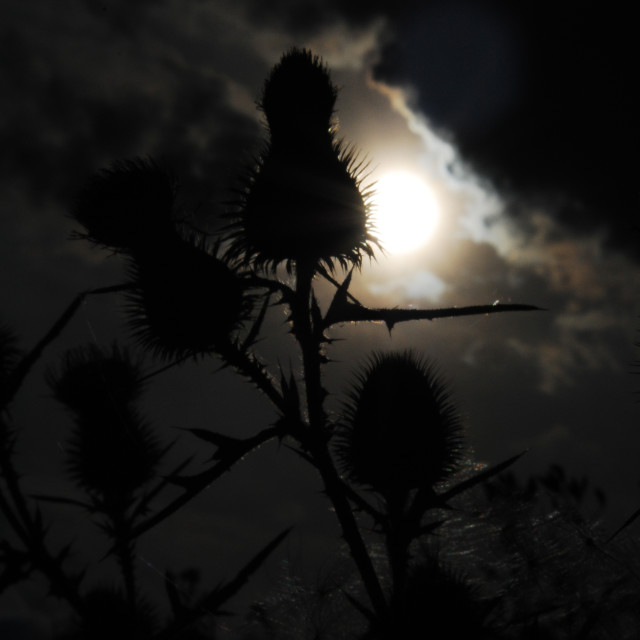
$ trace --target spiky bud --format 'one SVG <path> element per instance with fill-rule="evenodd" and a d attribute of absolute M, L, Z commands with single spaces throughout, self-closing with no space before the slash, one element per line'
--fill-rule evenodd
<path fill-rule="evenodd" d="M 125 407 L 136 401 L 142 390 L 140 368 L 131 358 L 127 352 L 114 345 L 108 355 L 95 345 L 68 350 L 63 358 L 62 365 L 59 371 L 52 369 L 47 372 L 47 379 L 56 399 L 78 414 L 83 414 L 99 411 L 108 412 L 114 407 Z"/>
<path fill-rule="evenodd" d="M 132 361 L 128 353 L 115 346 L 107 353 L 93 345 L 67 351 L 60 370 L 49 370 L 47 379 L 56 399 L 67 406 L 75 415 L 75 427 L 71 435 L 68 450 L 68 468 L 73 479 L 89 493 L 98 497 L 106 504 L 121 504 L 128 501 L 132 495 L 152 477 L 160 456 L 159 447 L 148 425 L 140 418 L 134 404 L 142 388 L 142 376 L 139 366 Z"/>
<path fill-rule="evenodd" d="M 143 244 L 155 243 L 174 233 L 173 214 L 177 187 L 175 180 L 152 160 L 137 159 L 120 161 L 94 175 L 78 196 L 70 215 L 86 229 L 78 235 L 100 246 L 119 251 L 128 251 Z"/>
<path fill-rule="evenodd" d="M 352 149 L 346 149 L 333 136 L 332 116 L 337 90 L 331 82 L 326 67 L 308 51 L 293 49 L 284 56 L 266 81 L 260 108 L 265 112 L 271 139 L 255 166 L 247 172 L 228 237 L 230 243 L 229 256 L 261 267 L 274 268 L 283 261 L 287 266 L 304 261 L 311 264 L 323 263 L 332 268 L 336 261 L 344 266 L 359 264 L 363 255 L 373 256 L 370 232 L 368 194 L 361 191 L 360 169 Z"/>
<path fill-rule="evenodd" d="M 456 469 L 462 452 L 461 421 L 445 386 L 432 365 L 409 352 L 400 353 L 374 354 L 358 376 L 343 411 L 344 418 L 337 444 L 337 452 L 342 462 L 344 471 L 353 482 L 369 487 L 384 495 L 399 491 L 430 487 L 450 476 Z"/>
<path fill-rule="evenodd" d="M 278 141 L 283 138 L 295 138 L 300 135 L 305 138 L 326 136 L 332 125 L 332 120 L 338 89 L 332 82 L 328 70 L 319 57 L 305 49 L 299 50 L 293 47 L 289 52 L 285 53 L 278 64 L 274 66 L 264 85 L 262 98 L 258 106 L 265 114 L 272 139 Z"/>
<path fill-rule="evenodd" d="M 131 266 L 131 280 L 134 287 L 129 295 L 128 306 L 131 328 L 140 344 L 161 358 L 172 359 L 214 351 L 229 339 L 229 334 L 241 325 L 250 313 L 253 298 L 248 294 L 240 276 L 223 261 L 210 252 L 202 241 L 177 239 L 163 246 L 160 251 L 147 251 L 135 254 Z"/>

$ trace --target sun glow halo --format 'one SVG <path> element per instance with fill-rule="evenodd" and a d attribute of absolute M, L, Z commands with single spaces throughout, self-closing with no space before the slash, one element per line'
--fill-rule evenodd
<path fill-rule="evenodd" d="M 384 249 L 391 254 L 401 254 L 413 251 L 424 245 L 432 236 L 437 225 L 439 216 L 438 205 L 431 189 L 421 178 L 409 172 L 402 171 L 384 174 L 375 184 L 373 215 L 376 233 Z"/>

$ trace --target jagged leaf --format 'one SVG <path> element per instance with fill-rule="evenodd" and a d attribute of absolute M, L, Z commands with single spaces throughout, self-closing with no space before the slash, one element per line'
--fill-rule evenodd
<path fill-rule="evenodd" d="M 325 319 L 325 326 L 328 326 L 333 323 L 333 317 L 339 317 L 349 306 L 353 306 L 347 300 L 348 291 L 351 281 L 354 268 L 352 268 L 341 285 L 337 289 L 327 312 Z"/>
<path fill-rule="evenodd" d="M 156 497 L 163 489 L 171 483 L 171 478 L 175 476 L 188 466 L 195 456 L 190 456 L 176 467 L 169 475 L 161 479 L 161 481 L 152 489 L 142 496 L 138 504 L 132 512 L 132 521 L 138 516 L 145 513 L 152 499 Z"/>
<path fill-rule="evenodd" d="M 613 540 L 616 537 L 625 529 L 633 523 L 640 515 L 640 508 L 639 508 L 610 536 L 606 541 L 605 544 L 607 544 Z"/>
<path fill-rule="evenodd" d="M 358 600 L 342 589 L 342 592 L 347 599 L 356 610 L 358 611 L 372 624 L 377 622 L 377 619 L 374 613 L 370 610 Z"/>
<path fill-rule="evenodd" d="M 261 328 L 268 308 L 270 304 L 271 293 L 268 293 L 265 297 L 264 302 L 252 326 L 250 331 L 245 340 L 242 346 L 242 350 L 244 351 L 255 343 Z"/>
<path fill-rule="evenodd" d="M 215 588 L 207 595 L 203 597 L 197 605 L 189 608 L 184 608 L 176 614 L 174 619 L 161 633 L 156 636 L 154 640 L 167 640 L 175 636 L 182 630 L 194 623 L 206 612 L 213 612 L 217 615 L 230 615 L 227 611 L 221 609 L 225 602 L 235 595 L 240 589 L 259 568 L 289 533 L 293 528 L 289 527 L 279 534 L 246 564 L 231 581 Z"/>
<path fill-rule="evenodd" d="M 312 324 L 313 330 L 321 335 L 323 323 L 322 314 L 318 302 L 316 298 L 315 293 L 312 292 L 311 301 L 311 314 Z"/>
<path fill-rule="evenodd" d="M 211 443 L 220 448 L 237 446 L 238 444 L 243 442 L 243 440 L 205 429 L 199 428 L 183 428 L 183 430 L 188 431 L 201 440 Z"/>
<path fill-rule="evenodd" d="M 165 572 L 165 577 L 164 584 L 174 617 L 179 617 L 183 613 L 185 608 L 180 599 L 179 592 L 175 583 L 175 576 L 167 569 Z"/>
<path fill-rule="evenodd" d="M 279 534 L 249 561 L 237 574 L 234 579 L 228 582 L 224 585 L 215 589 L 213 593 L 203 599 L 200 605 L 210 610 L 216 610 L 237 593 L 240 589 L 260 567 L 272 553 L 290 533 L 293 527 L 288 527 Z"/>
<path fill-rule="evenodd" d="M 483 482 L 505 470 L 513 464 L 529 450 L 526 450 L 512 457 L 499 464 L 484 470 L 476 475 L 460 483 L 439 496 L 440 500 L 444 502 L 461 493 Z"/>

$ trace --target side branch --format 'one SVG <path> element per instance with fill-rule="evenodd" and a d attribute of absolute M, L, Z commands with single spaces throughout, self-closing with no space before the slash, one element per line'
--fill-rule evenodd
<path fill-rule="evenodd" d="M 285 415 L 287 407 L 283 396 L 277 388 L 271 376 L 262 362 L 251 352 L 244 349 L 237 343 L 229 341 L 226 344 L 218 346 L 217 353 L 225 363 L 225 366 L 232 366 L 238 372 L 256 385 L 269 399 L 277 409 Z"/>
<path fill-rule="evenodd" d="M 130 535 L 132 541 L 164 520 L 190 501 L 231 468 L 237 462 L 252 451 L 271 439 L 283 435 L 277 427 L 270 427 L 249 438 L 237 442 L 232 451 L 227 453 L 219 462 L 209 469 L 195 476 L 181 477 L 169 477 L 169 483 L 184 487 L 184 493 L 166 506 L 160 511 L 132 528 Z"/>
<path fill-rule="evenodd" d="M 518 304 L 477 305 L 465 307 L 452 307 L 437 309 L 400 309 L 396 308 L 388 309 L 373 309 L 343 301 L 339 308 L 331 308 L 324 319 L 325 328 L 338 324 L 348 322 L 375 321 L 384 322 L 390 331 L 396 323 L 414 320 L 433 320 L 439 318 L 475 315 L 485 315 L 513 311 L 528 311 L 545 310 L 534 305 Z"/>
<path fill-rule="evenodd" d="M 87 296 L 92 295 L 120 292 L 131 288 L 131 284 L 123 284 L 90 290 L 80 293 L 76 297 L 45 335 L 15 368 L 5 383 L 0 396 L 0 408 L 6 407 L 13 399 L 32 367 L 39 359 L 47 346 L 57 338 L 76 313 L 78 309 Z"/>

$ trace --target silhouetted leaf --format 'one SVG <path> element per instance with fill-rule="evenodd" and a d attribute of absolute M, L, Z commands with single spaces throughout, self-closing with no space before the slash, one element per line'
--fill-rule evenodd
<path fill-rule="evenodd" d="M 513 464 L 529 450 L 526 450 L 492 467 L 488 468 L 439 495 L 440 500 L 444 502 L 461 493 L 483 482 L 505 470 Z"/>
<path fill-rule="evenodd" d="M 610 542 L 633 523 L 640 515 L 640 508 L 635 511 L 632 514 L 606 541 L 605 544 L 607 544 Z"/>
<path fill-rule="evenodd" d="M 155 640 L 164 640 L 173 636 L 178 632 L 192 624 L 206 612 L 220 614 L 221 607 L 230 599 L 247 583 L 249 579 L 262 565 L 271 554 L 291 531 L 291 527 L 286 529 L 277 536 L 250 560 L 236 575 L 232 580 L 216 588 L 212 592 L 205 596 L 193 607 L 181 611 L 162 633 L 157 636 Z"/>
<path fill-rule="evenodd" d="M 191 456 L 182 462 L 169 474 L 163 478 L 152 488 L 146 492 L 141 498 L 139 502 L 133 510 L 131 517 L 134 522 L 139 515 L 144 515 L 149 507 L 150 502 L 167 486 L 171 483 L 171 478 L 181 472 L 193 460 L 194 456 Z"/>
<path fill-rule="evenodd" d="M 63 497 L 43 495 L 44 494 L 32 494 L 31 498 L 48 502 L 62 504 L 79 507 L 85 509 L 91 513 L 96 511 L 94 504 L 89 503 L 74 499 Z"/>
<path fill-rule="evenodd" d="M 333 325 L 333 317 L 342 317 L 344 310 L 349 308 L 349 303 L 347 298 L 348 292 L 352 277 L 353 271 L 352 267 L 342 284 L 341 283 L 337 289 L 331 302 L 324 321 L 324 325 L 327 327 Z"/>
<path fill-rule="evenodd" d="M 216 610 L 225 603 L 232 597 L 247 583 L 250 578 L 289 534 L 293 527 L 288 527 L 279 534 L 251 559 L 237 574 L 232 580 L 214 590 L 210 595 L 202 599 L 201 606 Z"/>
<path fill-rule="evenodd" d="M 271 293 L 265 296 L 264 302 L 252 326 L 250 331 L 244 341 L 242 346 L 242 350 L 245 351 L 254 344 L 258 336 L 271 300 Z"/>
<path fill-rule="evenodd" d="M 371 623 L 376 623 L 377 619 L 374 613 L 370 610 L 358 600 L 347 592 L 343 590 L 342 592 L 343 594 L 354 608 L 359 612 Z"/>

